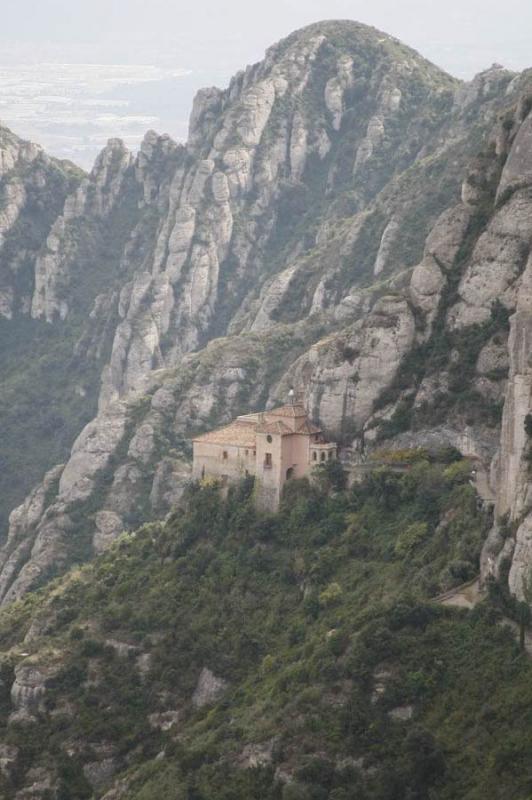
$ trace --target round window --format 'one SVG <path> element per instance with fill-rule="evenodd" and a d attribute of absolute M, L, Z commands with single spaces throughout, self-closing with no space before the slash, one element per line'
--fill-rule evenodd
<path fill-rule="evenodd" d="M 270 443 L 272 442 L 272 436 L 268 434 L 267 437 L 267 442 Z"/>

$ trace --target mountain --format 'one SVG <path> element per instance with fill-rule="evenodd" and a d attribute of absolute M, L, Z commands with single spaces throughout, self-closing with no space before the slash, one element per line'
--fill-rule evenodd
<path fill-rule="evenodd" d="M 11 515 L 8 538 L 1 554 L 0 593 L 7 601 L 102 549 L 122 531 L 169 510 L 181 493 L 189 471 L 189 435 L 285 395 L 290 382 L 303 390 L 315 419 L 346 443 L 394 432 L 413 391 L 396 383 L 405 380 L 404 362 L 430 347 L 428 317 L 441 294 L 442 270 L 450 270 L 457 252 L 464 270 L 467 251 L 488 221 L 490 198 L 515 124 L 497 122 L 501 114 L 522 114 L 528 79 L 495 67 L 466 85 L 457 82 L 391 37 L 353 22 L 329 22 L 302 29 L 269 50 L 264 61 L 236 75 L 227 90 L 203 89 L 195 99 L 186 146 L 149 132 L 135 159 L 118 140 L 109 142 L 89 176 L 82 176 L 41 238 L 24 299 L 9 302 L 2 325 L 5 383 L 2 391 L 3 427 L 9 434 L 1 449 L 3 514 L 31 493 Z M 497 422 L 482 437 L 482 455 L 492 454 Z M 499 152 L 478 152 L 501 125 Z M 26 253 L 25 235 L 12 231 L 13 241 Z M 384 401 L 396 391 L 398 410 Z M 38 475 L 47 472 L 43 482 L 33 489 Z M 464 203 L 459 202 L 465 176 Z"/>
<path fill-rule="evenodd" d="M 530 795 L 527 638 L 517 647 L 513 632 L 526 624 L 531 597 L 531 411 L 532 71 L 516 75 L 496 65 L 466 84 L 454 79 L 393 38 L 361 24 L 323 22 L 296 32 L 268 50 L 263 61 L 237 74 L 227 89 L 205 88 L 195 99 L 186 145 L 149 131 L 137 156 L 112 139 L 88 175 L 0 128 L 0 526 L 0 791 L 8 798 L 116 798 L 383 800 L 524 797 Z M 344 465 L 366 477 L 347 490 L 341 470 L 325 469 L 313 482 L 290 483 L 278 515 L 257 514 L 246 481 L 221 499 L 217 487 L 190 485 L 190 438 L 238 415 L 283 402 L 292 387 L 301 395 L 314 420 L 343 446 Z M 471 613 L 444 605 L 454 590 Z M 473 581 L 480 571 L 483 594 L 456 586 Z"/>

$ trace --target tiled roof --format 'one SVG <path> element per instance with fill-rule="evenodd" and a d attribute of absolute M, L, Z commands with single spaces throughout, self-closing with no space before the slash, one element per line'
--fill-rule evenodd
<path fill-rule="evenodd" d="M 259 425 L 256 430 L 259 433 L 270 433 L 284 435 L 292 434 L 293 430 L 283 422 L 280 420 L 275 421 L 269 421 Z"/>
<path fill-rule="evenodd" d="M 297 433 L 313 435 L 322 431 L 308 419 L 304 406 L 294 404 L 289 404 L 270 411 L 240 416 L 228 425 L 196 437 L 192 441 L 222 445 L 231 445 L 248 448 L 254 448 L 256 444 L 256 433 L 275 434 L 283 436 Z M 288 424 L 283 419 L 295 420 Z"/>
<path fill-rule="evenodd" d="M 292 418 L 304 417 L 308 416 L 303 406 L 299 404 L 287 404 L 285 405 L 267 412 L 268 415 Z"/>
<path fill-rule="evenodd" d="M 206 433 L 197 437 L 193 441 L 198 442 L 209 443 L 221 445 L 233 445 L 243 447 L 255 448 L 256 439 L 255 434 L 256 424 L 246 424 L 242 422 L 233 422 L 228 425 L 223 427 Z"/>
<path fill-rule="evenodd" d="M 297 432 L 300 433 L 314 434 L 321 433 L 321 429 L 316 426 L 306 418 L 297 428 Z"/>

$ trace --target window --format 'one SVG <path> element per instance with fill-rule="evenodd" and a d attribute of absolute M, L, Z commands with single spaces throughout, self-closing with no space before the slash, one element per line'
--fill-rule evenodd
<path fill-rule="evenodd" d="M 313 451 L 312 455 L 313 461 L 317 461 L 317 455 L 316 451 Z"/>
<path fill-rule="evenodd" d="M 322 463 L 323 462 L 324 462 L 326 458 L 326 455 L 324 451 L 323 453 L 322 451 L 320 459 Z"/>
<path fill-rule="evenodd" d="M 247 457 L 249 455 L 249 451 L 247 448 L 245 451 L 245 456 Z"/>
<path fill-rule="evenodd" d="M 331 460 L 333 456 L 333 452 L 331 449 L 328 454 L 328 459 Z"/>
<path fill-rule="evenodd" d="M 271 468 L 272 466 L 272 454 L 270 453 L 265 453 L 264 467 L 267 468 Z"/>
<path fill-rule="evenodd" d="M 266 438 L 267 438 L 267 442 L 270 443 L 272 442 L 272 436 L 268 434 Z"/>
<path fill-rule="evenodd" d="M 223 451 L 222 458 L 223 456 L 223 460 L 227 460 L 228 458 L 228 453 L 227 451 Z"/>
<path fill-rule="evenodd" d="M 319 440 L 319 434 L 316 434 L 314 438 L 314 439 L 317 443 Z"/>

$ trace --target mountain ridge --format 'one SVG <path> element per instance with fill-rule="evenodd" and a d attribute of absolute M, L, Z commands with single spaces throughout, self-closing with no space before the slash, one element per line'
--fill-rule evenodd
<path fill-rule="evenodd" d="M 6 225 L 0 244 L 0 420 L 0 515 L 10 519 L 0 549 L 0 794 L 10 800 L 389 800 L 487 800 L 530 794 L 530 661 L 513 634 L 527 625 L 530 597 L 532 382 L 532 71 L 517 75 L 495 65 L 468 83 L 456 81 L 392 38 L 356 23 L 328 22 L 296 32 L 268 50 L 264 60 L 238 73 L 225 90 L 206 88 L 196 97 L 186 146 L 149 130 L 137 155 L 111 139 L 88 175 L 51 161 L 10 134 L 0 135 L 0 226 Z M 284 402 L 291 388 L 301 394 L 309 414 L 344 448 L 346 473 L 336 464 L 317 470 L 312 480 L 288 481 L 277 515 L 257 512 L 249 479 L 228 487 L 190 482 L 190 437 L 249 412 Z M 479 575 L 483 590 L 472 610 L 442 607 L 439 597 Z M 36 201 L 40 223 L 27 239 L 22 222 L 31 212 Z"/>
<path fill-rule="evenodd" d="M 77 367 L 66 377 L 66 419 L 81 396 L 87 408 L 100 410 L 65 455 L 65 467 L 54 468 L 44 483 L 12 514 L 10 533 L 2 552 L 1 593 L 9 600 L 110 540 L 123 529 L 168 511 L 181 493 L 187 470 L 187 436 L 239 413 L 282 398 L 292 381 L 305 393 L 311 412 L 329 432 L 349 444 L 403 434 L 416 404 L 404 365 L 425 347 L 435 325 L 448 329 L 441 298 L 455 286 L 495 201 L 493 187 L 523 112 L 527 80 L 497 67 L 462 85 L 403 45 L 363 26 L 332 22 L 305 28 L 270 48 L 263 61 L 237 74 L 226 90 L 206 89 L 196 98 L 186 147 L 149 131 L 135 160 L 117 140 L 109 143 L 90 174 L 68 198 L 36 260 L 31 317 L 62 328 Z M 503 381 L 483 377 L 489 425 L 470 426 L 468 453 L 491 456 Z M 474 160 L 480 143 L 495 128 L 495 143 Z M 441 389 L 429 383 L 424 390 L 431 404 Z M 490 299 L 473 322 L 487 323 Z M 460 434 L 451 430 L 452 445 L 464 447 Z M 440 416 L 455 414 L 453 402 Z M 92 377 L 80 383 L 80 368 Z"/>

